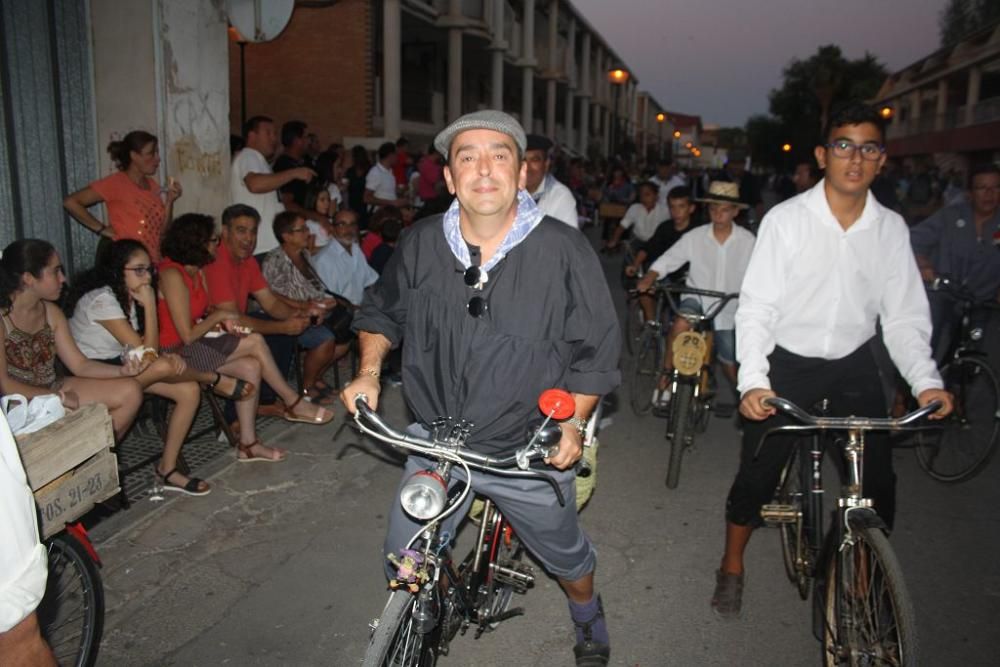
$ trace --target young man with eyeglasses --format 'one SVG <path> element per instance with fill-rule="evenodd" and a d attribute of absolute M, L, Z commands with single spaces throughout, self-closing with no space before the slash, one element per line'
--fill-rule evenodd
<path fill-rule="evenodd" d="M 922 277 L 928 284 L 941 275 L 969 289 L 979 302 L 1000 301 L 1000 168 L 993 164 L 976 166 L 969 176 L 969 201 L 947 206 L 911 229 L 911 242 Z M 950 323 L 956 315 L 954 299 L 942 290 L 929 293 L 934 333 L 931 346 L 936 352 L 943 353 L 938 344 L 943 332 L 950 331 Z"/>
<path fill-rule="evenodd" d="M 524 544 L 559 582 L 569 598 L 570 614 L 577 628 L 576 665 L 607 665 L 610 647 L 604 615 L 593 585 L 595 550 L 579 525 L 575 508 L 574 465 L 582 454 L 583 429 L 600 396 L 617 387 L 620 334 L 613 303 L 596 254 L 582 234 L 556 219 L 543 215 L 525 189 L 527 140 L 521 124 L 505 113 L 486 109 L 460 117 L 437 136 L 435 146 L 447 159 L 444 174 L 449 191 L 457 198 L 445 214 L 425 218 L 410 228 L 401 238 L 378 283 L 368 291 L 354 325 L 360 336 L 360 375 L 341 393 L 346 407 L 353 413 L 355 395 L 365 393 L 374 408 L 379 398 L 379 373 L 386 355 L 403 340 L 403 394 L 421 429 L 442 415 L 472 422 L 466 446 L 487 455 L 506 456 L 525 444 L 526 429 L 542 423 L 536 400 L 543 390 L 556 386 L 574 393 L 576 415 L 563 423 L 558 452 L 547 461 L 549 474 L 560 486 L 568 502 L 560 508 L 549 485 L 537 480 L 517 480 L 473 472 L 472 489 L 492 498 L 511 522 Z M 396 553 L 419 527 L 393 502 L 384 551 Z M 411 455 L 403 479 L 429 464 Z M 452 534 L 467 507 L 448 518 L 443 529 Z"/>
<path fill-rule="evenodd" d="M 735 618 L 740 614 L 744 581 L 743 555 L 753 529 L 761 524 L 760 507 L 771 499 L 781 471 L 795 440 L 789 436 L 774 436 L 757 452 L 758 446 L 766 431 L 790 422 L 763 401 L 779 395 L 807 409 L 822 399 L 829 399 L 832 416 L 885 416 L 885 404 L 870 341 L 875 335 L 876 319 L 881 322 L 885 344 L 921 406 L 940 399 L 944 406 L 931 417 L 940 419 L 951 411 L 952 404 L 930 355 L 931 326 L 928 305 L 910 246 L 907 227 L 901 217 L 878 203 L 868 189 L 885 161 L 884 123 L 875 108 L 852 103 L 833 114 L 814 156 L 826 176 L 816 186 L 774 207 L 763 220 L 740 293 L 736 327 L 740 411 L 745 418 L 740 467 L 727 499 L 725 552 L 718 570 L 711 606 L 721 618 Z M 895 508 L 895 476 L 886 435 L 871 434 L 864 452 L 864 489 L 881 518 L 892 528 Z"/>

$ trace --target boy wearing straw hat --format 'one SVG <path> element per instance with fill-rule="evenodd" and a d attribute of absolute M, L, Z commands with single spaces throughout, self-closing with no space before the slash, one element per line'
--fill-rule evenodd
<path fill-rule="evenodd" d="M 641 291 L 649 290 L 660 276 L 666 276 L 687 263 L 691 266 L 685 283 L 690 287 L 730 293 L 739 291 L 754 245 L 754 237 L 749 231 L 734 224 L 734 219 L 746 205 L 740 201 L 738 187 L 735 183 L 715 181 L 710 184 L 708 195 L 696 201 L 707 203 L 711 224 L 695 228 L 683 236 L 662 255 L 653 262 L 649 270 L 636 287 Z M 714 320 L 714 340 L 717 357 L 727 377 L 735 388 L 736 382 L 736 365 L 734 319 L 737 303 L 730 301 Z M 669 379 L 673 365 L 672 355 L 666 354 L 664 360 L 664 370 L 654 394 L 653 403 L 655 408 L 664 408 L 670 399 Z M 679 310 L 684 313 L 702 314 L 718 300 L 707 297 L 691 295 L 681 300 Z M 691 328 L 686 318 L 676 317 L 671 327 L 667 347 L 669 351 L 677 335 Z"/>

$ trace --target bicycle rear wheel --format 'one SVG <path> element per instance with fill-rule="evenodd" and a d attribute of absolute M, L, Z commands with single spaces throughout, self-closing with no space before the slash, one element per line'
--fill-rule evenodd
<path fill-rule="evenodd" d="M 638 347 L 638 343 L 644 328 L 644 314 L 639 302 L 639 298 L 635 297 L 628 300 L 627 305 L 624 323 L 624 337 L 625 347 L 629 355 L 634 355 Z"/>
<path fill-rule="evenodd" d="M 661 333 L 657 328 L 650 326 L 644 326 L 632 362 L 631 372 L 629 376 L 629 395 L 630 405 L 634 413 L 638 416 L 642 416 L 648 413 L 652 406 L 652 393 L 657 387 L 658 380 L 662 372 L 662 366 L 664 342 Z"/>
<path fill-rule="evenodd" d="M 373 631 L 363 662 L 363 667 L 431 667 L 435 665 L 437 656 L 434 648 L 433 633 L 420 633 L 414 619 L 414 611 L 418 601 L 418 596 L 405 590 L 397 590 L 392 593 L 386 606 Z"/>
<path fill-rule="evenodd" d="M 939 481 L 954 483 L 972 478 L 986 466 L 996 449 L 1000 430 L 1000 385 L 990 366 L 982 359 L 975 357 L 962 357 L 947 364 L 941 370 L 946 389 L 954 395 L 955 409 L 944 421 L 941 429 L 917 431 L 916 453 L 919 464 L 931 477 Z"/>
<path fill-rule="evenodd" d="M 845 544 L 839 553 L 835 552 L 830 557 L 826 583 L 824 650 L 824 661 L 827 666 L 852 665 L 913 665 L 919 663 L 915 613 L 898 561 L 884 533 L 876 528 L 858 527 L 853 530 L 853 543 Z"/>
<path fill-rule="evenodd" d="M 63 532 L 47 541 L 48 557 L 48 575 L 45 594 L 37 610 L 38 619 L 42 634 L 50 646 L 59 666 L 90 667 L 95 663 L 103 630 L 104 614 L 104 601 L 103 586 L 97 566 L 78 540 Z"/>

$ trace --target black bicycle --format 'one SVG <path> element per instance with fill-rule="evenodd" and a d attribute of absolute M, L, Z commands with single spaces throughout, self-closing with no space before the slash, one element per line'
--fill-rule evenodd
<path fill-rule="evenodd" d="M 916 665 L 919 661 L 915 614 L 899 563 L 888 540 L 886 526 L 873 507 L 873 502 L 862 494 L 862 465 L 865 433 L 872 430 L 901 431 L 940 409 L 940 402 L 934 402 L 899 419 L 813 416 L 783 398 L 771 398 L 765 402 L 800 423 L 772 428 L 762 440 L 761 447 L 769 435 L 786 432 L 812 432 L 814 437 L 800 439 L 782 472 L 773 503 L 764 506 L 760 513 L 766 523 L 781 529 L 783 556 L 787 573 L 804 600 L 815 587 L 814 632 L 823 645 L 824 665 Z M 829 531 L 824 536 L 822 461 L 827 446 L 841 451 L 846 465 L 846 476 Z M 846 432 L 845 438 L 832 438 L 830 432 Z"/>
<path fill-rule="evenodd" d="M 476 639 L 503 621 L 523 613 L 523 609 L 510 607 L 515 593 L 522 594 L 535 582 L 532 568 L 521 561 L 525 550 L 505 517 L 489 499 L 483 499 L 476 544 L 463 561 L 454 561 L 451 550 L 452 536 L 442 533 L 441 522 L 460 508 L 471 489 L 467 481 L 449 492 L 452 469 L 457 466 L 464 470 L 466 480 L 470 479 L 470 469 L 508 476 L 542 479 L 550 484 L 560 505 L 566 502 L 556 482 L 543 472 L 529 468 L 530 462 L 549 456 L 561 438 L 561 427 L 551 419 L 565 419 L 573 415 L 574 402 L 570 393 L 550 389 L 540 397 L 540 406 L 547 417 L 526 446 L 507 458 L 495 459 L 464 448 L 470 425 L 445 419 L 435 423 L 430 440 L 395 431 L 370 409 L 363 394 L 357 397 L 355 420 L 361 431 L 381 441 L 397 446 L 437 462 L 433 469 L 416 472 L 400 489 L 399 499 L 405 511 L 417 520 L 427 521 L 400 552 L 389 557 L 396 574 L 390 582 L 391 593 L 380 617 L 371 624 L 370 642 L 362 664 L 366 667 L 427 667 L 435 664 L 439 656 L 448 655 L 451 639 L 475 625 Z"/>
<path fill-rule="evenodd" d="M 44 597 L 36 611 L 42 635 L 51 648 L 58 664 L 65 667 L 90 667 L 95 664 L 103 630 L 105 608 L 103 585 L 99 569 L 100 560 L 81 524 L 67 524 L 65 530 L 49 538 L 44 543 L 48 552 L 48 575 Z"/>
<path fill-rule="evenodd" d="M 972 317 L 975 309 L 996 309 L 997 305 L 978 302 L 968 289 L 945 278 L 937 278 L 928 288 L 933 291 L 941 291 L 954 299 L 958 312 L 951 335 L 951 345 L 939 370 L 944 382 L 944 388 L 954 396 L 954 411 L 941 422 L 940 429 L 921 431 L 916 436 L 915 449 L 919 465 L 933 478 L 941 482 L 956 483 L 970 479 L 984 469 L 996 451 L 1000 429 L 1000 383 L 988 362 L 980 344 L 984 334 L 982 327 L 976 325 Z"/>

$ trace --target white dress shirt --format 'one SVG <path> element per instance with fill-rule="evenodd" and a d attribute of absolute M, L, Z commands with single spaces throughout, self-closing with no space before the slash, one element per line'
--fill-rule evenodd
<path fill-rule="evenodd" d="M 669 210 L 658 203 L 651 210 L 647 210 L 643 204 L 638 202 L 631 205 L 627 210 L 625 215 L 618 224 L 627 229 L 633 227 L 633 234 L 639 241 L 648 241 L 653 235 L 658 225 L 670 218 Z"/>
<path fill-rule="evenodd" d="M 274 173 L 262 153 L 252 148 L 246 147 L 241 150 L 233 160 L 231 167 L 230 200 L 232 204 L 244 204 L 253 207 L 260 215 L 255 253 L 268 252 L 279 245 L 273 231 L 273 222 L 276 215 L 285 210 L 276 190 L 262 193 L 249 192 L 245 180 L 250 173 L 269 174 Z"/>
<path fill-rule="evenodd" d="M 752 234 L 744 228 L 734 225 L 728 238 L 721 244 L 715 236 L 712 223 L 694 228 L 685 234 L 662 255 L 653 262 L 649 269 L 662 277 L 666 276 L 689 262 L 690 266 L 686 282 L 689 287 L 731 293 L 739 292 L 753 249 L 755 240 Z M 730 301 L 717 316 L 714 325 L 717 330 L 733 329 L 736 301 Z M 682 295 L 682 298 L 695 298 L 700 301 L 703 312 L 716 303 L 717 299 L 692 295 Z"/>
<path fill-rule="evenodd" d="M 355 305 L 360 305 L 366 288 L 377 281 L 379 277 L 378 273 L 368 265 L 367 261 L 357 242 L 353 243 L 349 253 L 339 241 L 331 241 L 316 254 L 309 257 L 311 263 L 322 281 L 329 290 L 345 298 Z"/>
<path fill-rule="evenodd" d="M 549 173 L 542 181 L 537 190 L 530 194 L 542 212 L 574 228 L 579 228 L 576 200 L 569 188 L 560 182 Z"/>
<path fill-rule="evenodd" d="M 668 219 L 670 219 L 668 204 L 668 197 L 669 193 L 673 188 L 687 185 L 686 179 L 680 174 L 675 174 L 665 182 L 657 176 L 653 176 L 649 180 L 658 186 L 658 199 L 659 203 L 668 209 Z"/>
<path fill-rule="evenodd" d="M 930 352 L 931 324 L 927 299 L 910 245 L 908 229 L 900 215 L 880 205 L 869 191 L 861 217 L 845 232 L 829 208 L 822 180 L 811 189 L 772 208 L 764 218 L 741 291 L 736 317 L 737 357 L 740 365 L 738 388 L 741 394 L 753 388 L 770 388 L 768 357 L 777 345 L 799 356 L 835 360 L 849 355 L 876 334 L 876 320 L 881 319 L 884 340 L 891 358 L 916 395 L 927 389 L 943 386 Z"/>

